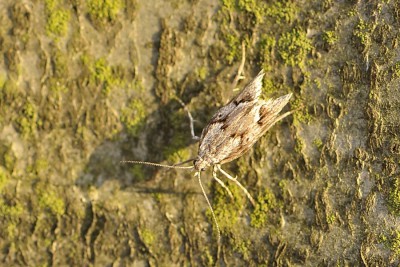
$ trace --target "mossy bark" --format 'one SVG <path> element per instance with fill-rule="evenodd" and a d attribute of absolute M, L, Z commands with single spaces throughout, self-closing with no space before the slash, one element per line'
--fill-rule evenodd
<path fill-rule="evenodd" d="M 400 5 L 395 1 L 295 1 L 174 1 L 69 1 L 55 0 L 20 2 L 5 0 L 0 5 L 0 50 L 3 56 L 0 62 L 0 239 L 2 265 L 17 266 L 106 266 L 110 265 L 131 266 L 219 265 L 236 266 L 394 266 L 400 264 L 400 129 L 400 48 Z M 245 80 L 240 83 L 240 88 L 263 67 L 266 71 L 263 97 L 276 97 L 292 91 L 294 95 L 287 109 L 299 108 L 293 116 L 284 119 L 259 140 L 252 150 L 223 168 L 236 175 L 257 201 L 256 207 L 252 207 L 241 190 L 227 180 L 233 199 L 212 179 L 210 171 L 203 172 L 202 176 L 222 230 L 222 244 L 218 255 L 216 229 L 197 182 L 190 171 L 157 169 L 152 167 L 121 165 L 120 160 L 143 160 L 173 164 L 196 156 L 198 146 L 190 138 L 189 121 L 184 110 L 174 97 L 182 98 L 196 119 L 195 130 L 198 135 L 207 121 L 235 92 L 230 86 L 240 62 L 242 42 L 246 48 Z"/>

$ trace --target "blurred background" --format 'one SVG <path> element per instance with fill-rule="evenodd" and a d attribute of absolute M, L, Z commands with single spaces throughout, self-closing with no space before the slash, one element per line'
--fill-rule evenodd
<path fill-rule="evenodd" d="M 197 0 L 144 1 L 140 0 L 67 0 L 21 1 L 1 0 L 0 5 L 0 221 L 0 262 L 8 266 L 333 266 L 397 266 L 400 262 L 400 130 L 399 88 L 400 80 L 400 2 L 392 0 L 373 1 Z M 211 116 L 237 92 L 230 87 L 240 65 L 242 42 L 246 49 L 245 78 L 238 85 L 239 90 L 263 68 L 265 72 L 262 98 L 276 97 L 292 92 L 293 96 L 285 111 L 304 106 L 273 127 L 242 157 L 223 168 L 237 177 L 258 203 L 254 208 L 240 189 L 226 180 L 234 200 L 212 179 L 211 170 L 202 173 L 202 178 L 219 222 L 222 234 L 221 254 L 217 254 L 217 232 L 197 180 L 190 170 L 169 170 L 140 165 L 119 164 L 120 160 L 141 160 L 172 164 L 196 157 L 198 144 L 191 140 L 188 116 L 175 97 L 182 99 L 195 118 L 195 132 L 199 135 Z"/>

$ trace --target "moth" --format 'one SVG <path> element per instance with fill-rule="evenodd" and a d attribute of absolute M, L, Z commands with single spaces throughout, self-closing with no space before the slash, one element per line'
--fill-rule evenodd
<path fill-rule="evenodd" d="M 209 200 L 202 184 L 200 176 L 201 172 L 212 166 L 213 178 L 226 190 L 232 198 L 232 194 L 228 188 L 217 176 L 217 171 L 238 185 L 244 192 L 254 207 L 256 203 L 245 187 L 237 180 L 237 177 L 233 177 L 221 168 L 221 164 L 227 163 L 239 157 L 249 150 L 261 136 L 277 122 L 294 112 L 292 111 L 287 112 L 279 116 L 280 112 L 288 102 L 293 94 L 289 93 L 276 99 L 263 100 L 260 98 L 262 87 L 262 80 L 265 74 L 262 69 L 257 76 L 249 83 L 245 86 L 243 90 L 228 103 L 219 109 L 204 128 L 200 137 L 195 137 L 193 129 L 193 119 L 190 113 L 185 107 L 183 103 L 179 100 L 186 110 L 190 119 L 192 136 L 199 141 L 198 156 L 193 161 L 193 166 L 185 166 L 167 165 L 148 162 L 136 161 L 121 161 L 125 163 L 144 164 L 169 168 L 194 169 L 202 191 L 205 197 L 211 212 L 218 231 L 218 243 L 220 239 L 220 231 L 218 223 Z"/>

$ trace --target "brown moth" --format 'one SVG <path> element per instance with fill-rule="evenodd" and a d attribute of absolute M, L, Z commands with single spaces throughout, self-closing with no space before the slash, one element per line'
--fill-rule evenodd
<path fill-rule="evenodd" d="M 182 166 L 173 166 L 147 162 L 135 161 L 121 161 L 124 163 L 130 163 L 143 164 L 171 168 L 195 169 L 199 180 L 200 186 L 208 204 L 214 219 L 218 232 L 218 243 L 220 239 L 220 232 L 218 224 L 210 202 L 206 194 L 200 179 L 200 173 L 209 167 L 213 167 L 213 177 L 219 184 L 225 188 L 232 198 L 232 194 L 222 181 L 216 176 L 217 170 L 229 179 L 236 183 L 244 192 L 254 207 L 256 204 L 254 200 L 246 189 L 240 183 L 235 176 L 233 177 L 223 170 L 220 165 L 231 161 L 239 157 L 249 150 L 262 135 L 277 122 L 292 113 L 293 111 L 286 112 L 282 115 L 278 116 L 279 113 L 288 102 L 292 95 L 291 93 L 280 97 L 276 99 L 263 100 L 259 99 L 262 87 L 262 80 L 264 76 L 264 72 L 262 69 L 259 74 L 235 97 L 227 104 L 218 110 L 203 130 L 200 138 L 194 136 L 193 125 L 193 119 L 189 111 L 186 110 L 191 122 L 191 130 L 193 138 L 199 140 L 199 148 L 197 157 L 193 160 L 193 166 L 184 167 Z"/>
<path fill-rule="evenodd" d="M 262 70 L 239 94 L 223 107 L 218 110 L 204 129 L 200 138 L 200 142 L 198 155 L 194 163 L 194 168 L 198 171 L 203 171 L 206 167 L 227 163 L 237 158 L 250 149 L 259 138 L 275 123 L 289 114 L 278 117 L 279 113 L 288 102 L 292 95 L 291 93 L 278 98 L 274 100 L 270 99 L 266 101 L 259 99 L 261 93 L 262 83 L 264 73 Z"/>

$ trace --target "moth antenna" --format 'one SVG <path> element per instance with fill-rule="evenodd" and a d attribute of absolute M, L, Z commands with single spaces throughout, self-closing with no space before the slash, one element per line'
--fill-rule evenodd
<path fill-rule="evenodd" d="M 120 161 L 121 164 L 127 163 L 134 164 L 148 165 L 153 166 L 166 168 L 179 169 L 192 169 L 195 167 L 193 166 L 178 166 L 172 165 L 160 164 L 151 162 L 139 161 L 130 160 L 128 161 Z"/>
<path fill-rule="evenodd" d="M 216 225 L 218 234 L 218 250 L 220 246 L 220 238 L 221 238 L 219 225 L 217 221 L 216 217 L 211 204 L 207 196 L 201 181 L 200 174 L 200 172 L 196 172 L 195 177 L 197 174 L 199 182 L 199 183 L 203 194 L 207 202 L 209 207 L 212 214 L 213 219 Z"/>
<path fill-rule="evenodd" d="M 190 159 L 189 159 L 185 161 L 174 164 L 173 166 L 178 166 L 184 164 L 185 164 L 192 161 L 196 159 L 197 158 L 192 158 Z"/>

